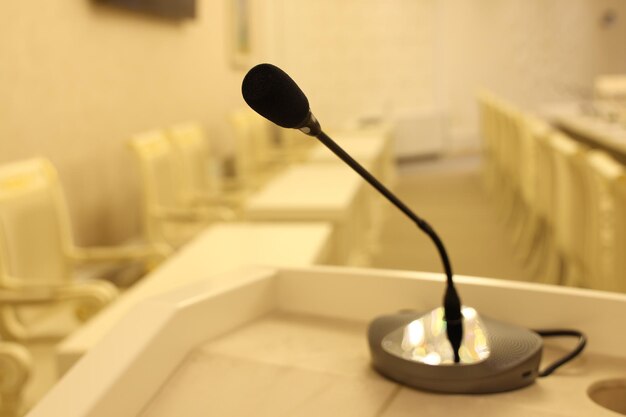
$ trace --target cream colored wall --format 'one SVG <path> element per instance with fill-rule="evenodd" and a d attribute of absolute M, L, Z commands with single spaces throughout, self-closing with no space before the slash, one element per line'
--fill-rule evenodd
<path fill-rule="evenodd" d="M 83 243 L 120 242 L 139 231 L 138 182 L 126 140 L 133 133 L 191 119 L 200 121 L 214 137 L 222 138 L 225 115 L 233 108 L 242 105 L 239 91 L 243 70 L 232 70 L 228 60 L 227 35 L 227 0 L 198 0 L 198 19 L 175 22 L 105 7 L 89 0 L 48 0 L 44 1 L 0 1 L 0 163 L 40 155 L 50 158 L 58 168 L 67 195 L 78 240 Z M 262 54 L 263 39 L 257 34 L 258 50 Z M 261 32 L 261 22 L 255 22 L 255 30 Z"/>
<path fill-rule="evenodd" d="M 440 99 L 450 113 L 450 147 L 477 147 L 477 112 L 474 95 L 477 88 L 484 86 L 516 102 L 525 108 L 534 108 L 548 102 L 586 98 L 590 96 L 593 77 L 600 73 L 626 72 L 626 3 L 620 0 L 443 0 L 441 4 L 441 22 L 442 52 L 440 66 L 443 80 Z M 610 8 L 618 12 L 618 19 L 612 27 L 603 27 L 600 22 L 602 14 Z"/>
<path fill-rule="evenodd" d="M 351 119 L 364 115 L 388 114 L 399 108 L 429 106 L 435 99 L 435 85 L 433 81 L 437 70 L 435 57 L 437 42 L 437 23 L 433 18 L 436 14 L 437 0 L 314 0 L 273 0 L 275 15 L 280 23 L 274 26 L 277 46 L 275 52 L 276 61 L 294 77 L 305 91 L 317 116 L 326 127 L 342 126 Z"/>
<path fill-rule="evenodd" d="M 276 59 L 286 66 L 307 92 L 323 124 L 337 125 L 361 114 L 374 113 L 392 113 L 397 109 L 427 106 L 446 109 L 448 120 L 447 149 L 451 151 L 478 147 L 475 93 L 483 85 L 523 105 L 532 107 L 547 101 L 577 98 L 582 90 L 589 90 L 594 75 L 607 72 L 626 72 L 626 3 L 622 0 L 390 0 L 385 2 L 377 0 L 274 0 L 277 14 L 284 23 L 278 26 Z M 603 28 L 599 22 L 601 14 L 610 7 L 618 12 L 618 19 L 612 28 Z"/>
<path fill-rule="evenodd" d="M 38 2 L 0 1 L 0 163 L 41 154 L 51 159 L 59 170 L 68 198 L 77 235 L 81 243 L 119 242 L 139 232 L 138 183 L 125 140 L 135 132 L 190 119 L 200 120 L 223 151 L 229 147 L 224 119 L 230 110 L 243 104 L 238 91 L 244 71 L 231 68 L 227 44 L 228 0 L 199 0 L 199 18 L 178 23 L 104 7 L 89 0 L 48 0 Z M 572 91 L 586 87 L 595 73 L 626 71 L 626 3 L 621 0 L 342 0 L 254 0 L 253 4 L 255 53 L 254 61 L 272 60 L 285 67 L 302 85 L 325 126 L 337 125 L 362 114 L 391 112 L 394 108 L 444 105 L 450 114 L 451 147 L 476 147 L 475 89 L 483 84 L 529 106 L 548 99 L 572 97 Z M 619 12 L 617 23 L 611 29 L 601 29 L 598 15 L 609 6 Z"/>

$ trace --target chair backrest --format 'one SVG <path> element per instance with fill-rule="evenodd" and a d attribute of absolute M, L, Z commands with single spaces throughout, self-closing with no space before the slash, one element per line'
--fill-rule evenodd
<path fill-rule="evenodd" d="M 520 188 L 522 179 L 523 163 L 522 157 L 523 153 L 522 137 L 523 127 L 523 121 L 522 114 L 519 109 L 508 103 L 504 106 L 506 125 L 506 135 L 504 149 L 508 169 L 508 174 L 513 181 L 514 186 Z"/>
<path fill-rule="evenodd" d="M 252 125 L 249 123 L 248 110 L 237 110 L 230 115 L 229 120 L 232 130 L 234 142 L 234 158 L 235 174 L 239 181 L 245 183 L 251 180 L 256 168 L 255 166 L 252 136 Z"/>
<path fill-rule="evenodd" d="M 493 150 L 492 153 L 497 166 L 502 173 L 506 164 L 505 159 L 506 154 L 504 152 L 506 135 L 507 127 L 503 101 L 493 96 L 491 101 L 490 99 L 488 106 L 490 110 L 491 118 L 491 126 L 490 131 L 491 137 L 490 142 Z"/>
<path fill-rule="evenodd" d="M 554 132 L 544 121 L 537 124 L 531 121 L 530 133 L 534 141 L 534 145 L 536 164 L 536 206 L 538 216 L 543 220 L 550 231 L 554 231 L 555 213 L 555 200 L 556 174 L 554 166 L 553 154 L 550 139 Z"/>
<path fill-rule="evenodd" d="M 555 230 L 557 246 L 571 266 L 578 269 L 580 278 L 587 280 L 588 269 L 586 252 L 589 244 L 587 240 L 588 222 L 588 192 L 585 174 L 585 164 L 584 160 L 586 148 L 576 141 L 561 133 L 553 133 L 550 138 L 555 176 L 554 188 Z M 588 282 L 572 282 L 569 284 L 588 286 Z"/>
<path fill-rule="evenodd" d="M 176 155 L 179 160 L 180 170 L 180 176 L 182 191 L 184 198 L 188 201 L 192 200 L 194 195 L 203 194 L 213 194 L 219 192 L 219 171 L 216 161 L 210 157 L 209 146 L 202 129 L 198 123 L 187 123 L 178 125 L 171 127 L 168 131 L 168 136 L 171 141 Z"/>
<path fill-rule="evenodd" d="M 535 183 L 536 171 L 536 157 L 534 145 L 535 145 L 534 139 L 531 134 L 531 123 L 532 115 L 520 112 L 517 125 L 518 143 L 518 170 L 520 194 L 527 208 L 533 208 L 534 206 L 536 191 Z"/>
<path fill-rule="evenodd" d="M 534 214 L 544 214 L 546 209 L 551 209 L 550 196 L 552 192 L 553 180 L 550 165 L 546 167 L 540 165 L 545 162 L 541 160 L 542 156 L 541 141 L 545 141 L 546 136 L 551 132 L 550 126 L 543 120 L 533 115 L 525 114 L 522 120 L 523 125 L 521 135 L 521 148 L 523 176 L 521 184 L 522 190 L 522 196 Z M 549 201 L 540 201 L 547 198 Z"/>
<path fill-rule="evenodd" d="M 154 130 L 135 135 L 130 139 L 129 144 L 135 156 L 139 168 L 142 185 L 145 229 L 149 239 L 157 242 L 162 236 L 159 223 L 155 218 L 155 213 L 161 209 L 185 207 L 183 191 L 180 186 L 180 169 L 179 162 L 167 137 L 162 131 Z"/>
<path fill-rule="evenodd" d="M 615 234 L 613 243 L 615 256 L 614 260 L 613 281 L 615 290 L 626 293 L 626 256 L 622 255 L 626 253 L 626 177 L 622 175 L 613 182 L 612 187 L 612 194 L 614 198 L 614 214 L 613 218 L 615 226 L 614 231 Z"/>
<path fill-rule="evenodd" d="M 520 118 L 519 113 L 516 108 L 509 103 L 502 100 L 493 99 L 492 103 L 494 115 L 494 125 L 493 142 L 497 163 L 501 172 L 506 176 L 507 180 L 511 182 L 515 186 L 519 186 L 519 166 L 520 130 Z"/>
<path fill-rule="evenodd" d="M 603 151 L 594 150 L 589 152 L 586 160 L 588 169 L 589 209 L 589 238 L 590 245 L 588 253 L 589 257 L 589 262 L 593 269 L 595 280 L 593 284 L 593 288 L 613 291 L 618 289 L 620 277 L 616 275 L 617 257 L 623 257 L 624 252 L 617 251 L 617 234 L 625 232 L 616 227 L 616 215 L 621 211 L 617 204 L 620 198 L 615 195 L 616 188 L 623 181 L 625 173 L 624 167 Z M 626 212 L 625 208 L 621 207 L 622 215 Z M 622 235 L 619 240 L 625 240 Z"/>
<path fill-rule="evenodd" d="M 53 283 L 68 280 L 71 270 L 71 263 L 67 255 L 73 246 L 69 219 L 66 205 L 56 171 L 50 162 L 42 158 L 35 158 L 0 166 L 0 266 L 6 274 L 30 282 Z"/>
<path fill-rule="evenodd" d="M 276 147 L 276 138 L 274 138 L 274 131 L 271 123 L 254 112 L 249 109 L 240 109 L 231 114 L 230 119 L 235 141 L 235 162 L 237 173 L 241 180 L 246 181 L 264 168 L 271 161 L 272 155 L 272 149 Z"/>

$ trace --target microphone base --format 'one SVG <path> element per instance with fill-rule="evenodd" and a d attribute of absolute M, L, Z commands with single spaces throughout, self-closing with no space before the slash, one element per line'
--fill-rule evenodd
<path fill-rule="evenodd" d="M 538 375 L 543 345 L 541 337 L 530 330 L 485 318 L 480 318 L 473 309 L 463 306 L 464 324 L 464 338 L 460 349 L 461 363 L 454 363 L 452 349 L 446 337 L 443 309 L 439 308 L 425 314 L 405 312 L 378 317 L 371 322 L 368 329 L 368 339 L 373 367 L 383 376 L 410 387 L 433 392 L 464 394 L 483 394 L 515 390 L 532 384 Z"/>

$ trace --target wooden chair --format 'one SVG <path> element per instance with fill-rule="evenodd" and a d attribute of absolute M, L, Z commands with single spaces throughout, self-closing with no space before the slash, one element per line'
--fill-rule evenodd
<path fill-rule="evenodd" d="M 154 259 L 159 254 L 155 247 L 147 246 L 125 247 L 101 247 L 81 248 L 74 244 L 63 193 L 55 170 L 50 162 L 42 158 L 34 158 L 5 165 L 0 168 L 0 290 L 14 295 L 19 299 L 28 296 L 39 296 L 38 307 L 24 307 L 4 302 L 0 307 L 0 333 L 7 339 L 26 340 L 61 337 L 67 333 L 68 328 L 58 331 L 57 324 L 62 322 L 59 310 L 75 309 L 75 317 L 83 322 L 116 297 L 117 290 L 110 282 L 96 280 L 78 281 L 76 272 L 79 267 L 87 264 L 107 262 L 123 262 Z"/>

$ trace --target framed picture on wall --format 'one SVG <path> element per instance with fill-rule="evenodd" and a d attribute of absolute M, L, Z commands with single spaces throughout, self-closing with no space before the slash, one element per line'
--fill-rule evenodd
<path fill-rule="evenodd" d="M 196 0 L 179 0 L 173 1 L 165 0 L 93 0 L 94 2 L 122 8 L 135 12 L 148 13 L 153 15 L 171 19 L 192 19 L 196 17 L 197 10 Z"/>
<path fill-rule="evenodd" d="M 250 63 L 252 51 L 251 18 L 251 1 L 247 0 L 229 0 L 230 6 L 230 18 L 229 37 L 231 44 L 230 52 L 232 65 L 236 68 L 247 69 Z"/>

